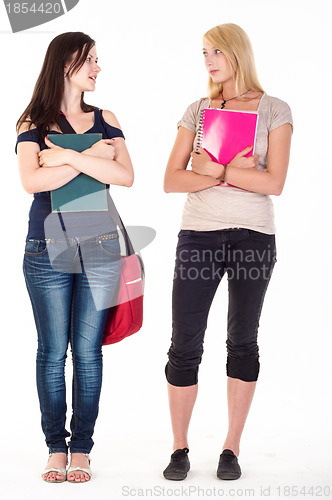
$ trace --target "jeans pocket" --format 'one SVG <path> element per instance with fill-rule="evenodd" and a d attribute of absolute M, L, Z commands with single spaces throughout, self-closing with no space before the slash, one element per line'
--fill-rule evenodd
<path fill-rule="evenodd" d="M 26 242 L 25 249 L 25 255 L 41 255 L 47 252 L 47 248 L 46 241 L 44 240 L 37 240 L 31 239 Z"/>
<path fill-rule="evenodd" d="M 193 230 L 180 230 L 179 234 L 178 232 L 178 237 L 185 236 L 190 236 L 194 235 L 197 231 Z"/>
<path fill-rule="evenodd" d="M 275 235 L 273 234 L 269 234 L 265 233 L 250 229 L 247 229 L 248 233 L 252 238 L 253 239 L 259 241 L 263 241 L 270 242 L 274 240 L 275 239 Z"/>
<path fill-rule="evenodd" d="M 101 239 L 99 243 L 102 250 L 102 251 L 108 255 L 115 257 L 120 257 L 120 248 L 119 241 L 118 237 L 113 239 Z"/>

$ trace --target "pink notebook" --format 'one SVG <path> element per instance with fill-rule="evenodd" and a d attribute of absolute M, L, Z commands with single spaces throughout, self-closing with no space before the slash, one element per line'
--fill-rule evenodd
<path fill-rule="evenodd" d="M 255 145 L 255 141 L 258 119 L 258 113 L 254 111 L 247 111 L 229 110 L 213 108 L 207 108 L 202 111 L 199 135 L 199 146 L 205 149 L 209 154 L 213 161 L 222 164 L 227 164 L 233 159 L 235 155 L 242 151 L 247 147 L 251 145 Z M 248 157 L 253 155 L 255 151 L 251 150 L 246 156 Z M 233 186 L 230 184 L 224 183 L 219 186 Z"/>

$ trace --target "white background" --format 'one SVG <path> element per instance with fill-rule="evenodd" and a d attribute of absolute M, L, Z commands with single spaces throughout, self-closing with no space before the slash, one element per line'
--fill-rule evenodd
<path fill-rule="evenodd" d="M 1 230 L 2 335 L 1 340 L 1 469 L 0 488 L 8 498 L 95 498 L 125 498 L 124 486 L 132 488 L 129 498 L 150 493 L 146 489 L 160 487 L 159 496 L 178 496 L 184 486 L 194 499 L 199 495 L 192 488 L 203 488 L 206 497 L 221 489 L 230 496 L 234 487 L 238 496 L 260 498 L 262 486 L 266 496 L 288 497 L 284 486 L 309 487 L 330 486 L 332 498 L 331 379 L 331 167 L 331 0 L 236 0 L 171 0 L 160 2 L 150 0 L 96 1 L 81 0 L 73 10 L 52 22 L 21 33 L 11 34 L 4 6 L 0 5 L 1 77 L 1 151 L 2 155 Z M 136 178 L 133 188 L 113 188 L 113 196 L 126 225 L 146 225 L 157 229 L 157 238 L 142 253 L 146 268 L 145 316 L 143 330 L 120 344 L 104 348 L 104 379 L 99 416 L 94 435 L 95 444 L 92 454 L 93 480 L 84 486 L 44 484 L 39 475 L 47 459 L 35 385 L 36 336 L 34 322 L 22 272 L 22 261 L 31 197 L 21 188 L 14 149 L 16 121 L 28 103 L 49 42 L 58 34 L 67 31 L 84 31 L 96 40 L 101 71 L 95 93 L 86 96 L 86 102 L 114 111 L 122 126 L 135 169 Z M 278 261 L 267 293 L 260 324 L 261 372 L 255 397 L 242 440 L 240 460 L 244 476 L 237 482 L 224 482 L 216 479 L 215 472 L 227 427 L 225 353 L 227 301 L 227 280 L 221 284 L 211 310 L 200 372 L 200 390 L 190 430 L 192 472 L 183 484 L 163 480 L 162 472 L 169 460 L 172 444 L 164 371 L 171 334 L 171 291 L 175 248 L 185 194 L 164 194 L 162 185 L 164 170 L 176 133 L 176 123 L 190 103 L 206 95 L 207 78 L 201 53 L 203 35 L 209 28 L 225 22 L 234 22 L 244 28 L 252 41 L 259 78 L 266 92 L 287 102 L 293 111 L 294 131 L 288 178 L 281 197 L 273 197 L 276 215 Z M 69 410 L 71 362 L 69 353 L 67 364 Z"/>

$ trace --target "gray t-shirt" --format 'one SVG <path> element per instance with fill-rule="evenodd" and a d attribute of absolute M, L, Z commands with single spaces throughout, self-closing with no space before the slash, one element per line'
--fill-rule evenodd
<path fill-rule="evenodd" d="M 272 201 L 269 195 L 251 192 L 234 187 L 216 186 L 192 193 L 188 193 L 182 216 L 181 229 L 186 229 L 202 231 L 208 231 L 238 227 L 250 229 L 269 234 L 275 234 L 274 213 Z M 268 136 L 269 132 L 286 123 L 293 125 L 291 110 L 287 103 L 277 98 L 269 96 L 264 93 L 259 103 L 257 111 L 259 115 L 254 152 L 259 155 L 259 161 L 258 170 L 265 171 L 267 167 Z M 204 98 L 195 102 L 188 107 L 178 125 L 186 128 L 195 133 L 194 150 L 198 147 L 198 136 L 200 117 L 203 109 L 210 107 L 210 99 Z"/>

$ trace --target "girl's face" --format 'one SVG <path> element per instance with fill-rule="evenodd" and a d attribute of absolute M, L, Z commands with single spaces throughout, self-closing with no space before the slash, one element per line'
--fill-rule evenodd
<path fill-rule="evenodd" d="M 218 84 L 221 83 L 223 84 L 234 79 L 234 75 L 224 54 L 218 49 L 217 49 L 205 40 L 204 39 L 203 54 L 205 61 L 205 65 L 210 76 L 214 83 Z"/>
<path fill-rule="evenodd" d="M 96 80 L 97 76 L 101 69 L 97 64 L 98 60 L 96 48 L 94 45 L 89 51 L 87 58 L 82 67 L 78 71 L 74 71 L 70 76 L 68 75 L 65 80 L 67 80 L 71 87 L 71 88 L 76 89 L 80 92 L 89 91 L 95 91 Z M 69 69 L 70 63 L 65 66 L 65 72 Z"/>

